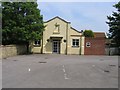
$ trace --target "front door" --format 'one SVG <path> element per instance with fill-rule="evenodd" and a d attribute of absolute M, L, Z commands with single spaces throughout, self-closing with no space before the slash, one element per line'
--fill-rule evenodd
<path fill-rule="evenodd" d="M 58 53 L 59 55 L 60 51 L 60 40 L 53 40 L 53 46 L 52 44 L 53 48 L 52 46 L 53 50 L 53 53 Z"/>

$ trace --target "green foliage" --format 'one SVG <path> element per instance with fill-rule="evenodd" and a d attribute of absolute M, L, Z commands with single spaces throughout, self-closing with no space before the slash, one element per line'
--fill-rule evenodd
<path fill-rule="evenodd" d="M 87 37 L 94 37 L 94 34 L 92 30 L 85 30 L 83 33 L 84 36 Z"/>
<path fill-rule="evenodd" d="M 2 2 L 2 38 L 3 44 L 28 44 L 29 42 L 30 41 L 38 39 L 41 39 L 42 37 L 42 33 L 44 29 L 43 20 L 43 18 L 41 14 L 40 16 L 40 11 L 41 10 L 37 9 L 37 3 L 35 2 Z"/>
<path fill-rule="evenodd" d="M 113 12 L 112 16 L 107 16 L 108 22 L 107 23 L 109 26 L 109 31 L 110 37 L 113 41 L 114 39 L 114 41 L 119 48 L 120 46 L 120 2 L 119 2 L 113 6 L 118 10 L 115 12 Z"/>

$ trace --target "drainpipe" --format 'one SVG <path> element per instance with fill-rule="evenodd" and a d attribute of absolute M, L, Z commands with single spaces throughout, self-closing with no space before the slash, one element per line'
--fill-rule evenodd
<path fill-rule="evenodd" d="M 82 42 L 83 30 L 81 30 L 82 35 L 80 37 L 80 55 L 83 53 L 81 52 L 82 50 Z"/>
<path fill-rule="evenodd" d="M 67 22 L 66 29 L 66 54 L 67 56 L 67 52 L 68 48 L 67 50 L 68 46 L 67 48 L 68 44 L 68 24 Z"/>
<path fill-rule="evenodd" d="M 41 50 L 41 54 L 43 54 L 43 31 L 42 33 L 42 39 Z"/>
<path fill-rule="evenodd" d="M 80 54 L 81 56 L 81 52 L 82 44 L 82 37 L 80 35 Z"/>

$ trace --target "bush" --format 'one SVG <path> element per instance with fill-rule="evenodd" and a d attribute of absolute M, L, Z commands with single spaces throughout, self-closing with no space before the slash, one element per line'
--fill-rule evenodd
<path fill-rule="evenodd" d="M 94 34 L 92 30 L 85 30 L 83 33 L 84 36 L 87 37 L 94 37 Z"/>

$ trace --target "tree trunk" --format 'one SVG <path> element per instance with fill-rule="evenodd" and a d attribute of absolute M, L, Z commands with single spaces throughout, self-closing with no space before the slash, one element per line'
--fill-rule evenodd
<path fill-rule="evenodd" d="M 29 42 L 26 43 L 27 50 L 27 54 L 31 53 L 29 51 Z"/>

